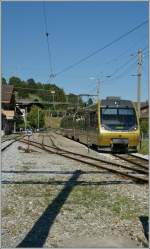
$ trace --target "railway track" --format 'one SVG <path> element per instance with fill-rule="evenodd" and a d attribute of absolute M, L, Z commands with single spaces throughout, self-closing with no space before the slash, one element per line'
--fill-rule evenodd
<path fill-rule="evenodd" d="M 21 138 L 26 136 L 17 136 L 17 137 L 13 139 L 14 138 L 10 138 L 2 141 L 2 145 L 3 145 L 5 146 L 2 146 L 1 151 L 3 152 L 4 151 L 14 143 L 20 140 L 21 139 L 23 139 Z M 7 141 L 11 141 L 5 145 L 4 144 L 4 143 L 9 142 Z"/>
<path fill-rule="evenodd" d="M 149 160 L 138 157 L 131 154 L 114 154 L 112 155 L 119 159 L 124 160 L 122 161 L 128 162 L 133 165 L 143 169 L 146 170 L 148 170 L 148 164 Z"/>
<path fill-rule="evenodd" d="M 131 163 L 129 164 L 133 166 L 131 167 L 137 167 L 145 169 L 143 170 L 148 170 L 149 164 L 148 166 L 149 161 L 148 159 L 142 158 L 136 155 L 132 154 L 116 154 L 112 153 L 114 154 L 109 153 L 117 160 L 117 159 L 121 159 L 117 161 L 125 163 Z M 51 140 L 52 144 L 54 144 L 52 137 L 55 139 L 56 139 L 54 135 L 52 135 Z M 100 152 L 96 149 L 94 149 L 94 151 Z M 56 134 L 58 135 L 62 135 L 57 132 Z M 83 145 L 87 146 L 86 144 Z M 68 139 L 70 139 L 69 137 Z M 92 148 L 91 149 L 93 150 Z"/>
<path fill-rule="evenodd" d="M 3 143 L 7 141 L 13 140 L 20 137 L 21 135 L 22 134 L 17 134 L 19 133 L 15 134 L 5 135 L 3 138 L 2 136 L 1 143 Z"/>
<path fill-rule="evenodd" d="M 121 161 L 119 160 L 119 163 L 121 163 L 121 167 L 123 167 L 127 169 L 133 169 L 133 166 L 136 171 L 137 169 L 137 172 L 142 172 L 140 173 L 148 174 L 148 163 L 149 161 L 145 159 L 129 154 L 122 154 L 124 155 L 117 154 L 113 154 L 113 157 L 118 158 L 116 159 L 121 159 Z M 60 149 L 60 147 L 59 147 L 55 144 L 54 140 L 56 140 L 56 137 L 53 135 L 49 136 L 49 137 L 53 146 L 55 146 L 55 147 Z M 127 163 L 130 163 L 129 166 L 124 165 Z M 123 161 L 123 166 L 122 164 Z"/>
<path fill-rule="evenodd" d="M 77 153 L 62 149 L 60 147 L 56 146 L 52 146 L 45 144 L 44 143 L 44 139 L 42 139 L 42 143 L 37 142 L 32 140 L 29 141 L 25 139 L 21 139 L 20 142 L 22 142 L 28 144 L 28 141 L 30 145 L 34 146 L 50 153 L 56 154 L 62 156 L 79 162 L 85 164 L 96 167 L 97 169 L 101 169 L 106 170 L 119 176 L 131 179 L 136 182 L 141 183 L 148 183 L 148 171 L 144 169 L 140 169 L 127 166 L 110 161 L 105 161 L 105 160 L 94 157 L 89 156 L 82 154 Z M 129 171 L 130 169 L 130 173 Z"/>

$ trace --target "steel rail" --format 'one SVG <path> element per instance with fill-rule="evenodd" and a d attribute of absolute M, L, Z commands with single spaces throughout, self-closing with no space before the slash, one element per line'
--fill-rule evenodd
<path fill-rule="evenodd" d="M 127 174 L 128 173 L 121 172 L 117 170 L 111 168 L 96 164 L 96 163 L 89 162 L 78 158 L 76 158 L 72 156 L 64 154 L 58 151 L 58 149 L 43 144 L 37 143 L 39 142 L 34 142 L 30 140 L 29 143 L 31 145 L 37 147 L 50 153 L 58 154 L 59 155 L 67 158 L 72 159 L 79 162 L 92 166 L 106 170 L 107 170 L 115 174 L 117 174 L 121 176 L 122 177 L 126 177 L 130 178 L 135 181 L 138 182 L 144 183 L 148 183 L 148 179 L 135 176 Z M 72 153 L 73 152 L 68 152 L 66 153 L 71 153 L 75 155 L 77 156 L 84 157 L 84 155 L 80 154 Z M 103 159 L 102 162 L 106 164 L 107 163 L 111 165 L 115 164 L 113 163 L 104 161 Z M 28 141 L 24 139 L 20 141 L 27 144 L 28 144 Z M 51 147 L 53 150 L 47 149 L 46 147 Z M 40 146 L 36 145 L 38 144 L 42 145 Z M 95 158 L 91 158 L 94 159 L 95 161 Z M 100 158 L 99 163 L 101 160 Z M 54 148 L 55 150 L 54 152 Z"/>
<path fill-rule="evenodd" d="M 127 155 L 131 156 L 132 157 L 136 158 L 142 161 L 149 162 L 149 159 L 139 157 L 138 155 L 128 153 Z"/>
<path fill-rule="evenodd" d="M 59 150 L 66 153 L 72 154 L 76 156 L 80 156 L 88 159 L 94 160 L 96 161 L 110 164 L 114 166 L 120 167 L 126 169 L 127 169 L 138 172 L 138 173 L 147 174 L 148 174 L 148 172 L 144 170 L 138 169 L 134 169 L 131 167 L 120 164 L 116 164 L 118 163 L 108 161 L 101 159 L 89 156 L 77 153 L 62 149 L 60 147 L 56 146 L 54 142 L 51 137 L 50 138 L 52 142 L 55 147 L 48 145 L 47 145 L 43 143 L 43 138 L 42 141 L 42 145 L 52 149 Z M 34 143 L 39 144 L 41 145 L 41 143 L 33 141 L 29 140 Z"/>
<path fill-rule="evenodd" d="M 121 164 L 114 163 L 115 166 L 120 167 L 127 169 L 136 171 L 140 173 L 147 174 L 149 173 L 147 171 L 148 167 L 146 167 L 146 170 L 138 169 L 133 169 L 132 167 L 123 165 Z M 77 153 L 72 152 L 62 149 L 58 146 L 57 147 L 54 141 L 53 142 L 52 136 L 49 135 L 49 137 L 53 145 L 57 148 L 63 151 L 77 155 Z M 104 159 L 104 161 L 101 159 L 100 159 L 93 157 L 85 155 L 82 156 L 90 159 L 93 159 L 97 161 L 101 161 L 106 162 Z M 133 164 L 135 167 L 136 165 L 135 163 L 135 165 Z M 54 135 L 53 136 L 55 139 Z M 79 155 L 81 155 L 80 153 Z M 110 163 L 109 161 L 108 163 Z"/>
<path fill-rule="evenodd" d="M 128 155 L 121 156 L 123 155 L 114 154 L 112 155 L 120 159 L 128 162 L 131 163 L 136 166 L 136 165 L 147 170 L 148 170 L 148 166 L 142 165 L 138 162 L 135 161 L 135 162 L 131 159 L 127 157 L 131 156 L 127 154 Z M 141 158 L 137 159 L 137 160 L 141 160 L 139 159 Z"/>
<path fill-rule="evenodd" d="M 66 153 L 72 154 L 76 156 L 80 156 L 91 160 L 94 160 L 99 162 L 111 164 L 111 165 L 119 167 L 126 169 L 133 170 L 139 173 L 148 174 L 148 172 L 144 170 L 138 169 L 134 169 L 131 167 L 120 164 L 113 162 L 108 161 L 101 159 L 89 156 L 83 154 L 77 153 L 62 149 L 59 147 L 55 145 L 54 140 L 53 143 L 55 147 L 48 145 L 44 144 L 42 139 L 42 145 L 47 147 L 50 148 L 57 150 L 59 150 Z M 41 143 L 29 140 L 32 142 L 37 144 L 41 144 Z M 52 142 L 52 138 L 50 138 L 51 140 Z"/>
<path fill-rule="evenodd" d="M 18 137 L 15 139 L 10 139 L 11 140 L 14 140 L 2 148 L 1 147 L 1 151 L 4 151 L 6 149 L 15 142 L 20 141 L 18 140 L 22 139 L 22 135 L 21 137 L 18 138 Z M 4 141 L 5 142 L 9 141 L 9 138 L 8 140 Z M 24 137 L 27 135 L 23 136 Z"/>

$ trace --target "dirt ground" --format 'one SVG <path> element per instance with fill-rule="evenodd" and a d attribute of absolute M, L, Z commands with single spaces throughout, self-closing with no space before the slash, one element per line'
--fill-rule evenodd
<path fill-rule="evenodd" d="M 95 247 L 102 248 L 106 247 L 131 248 L 148 247 L 148 243 L 147 239 L 148 233 L 148 199 L 149 192 L 148 185 L 136 184 L 129 180 L 125 180 L 105 170 L 100 170 L 64 157 L 54 154 L 50 154 L 34 147 L 34 152 L 26 153 L 22 150 L 18 150 L 18 146 L 26 147 L 27 145 L 17 141 L 2 153 L 2 221 L 1 243 L 3 248 L 26 247 L 54 247 L 74 247 L 79 248 Z M 50 137 L 45 133 L 44 143 L 52 144 L 51 137 L 60 147 L 87 154 L 88 150 L 85 146 L 63 137 L 57 134 L 51 133 Z M 109 159 L 110 155 L 100 154 L 94 151 L 90 151 L 90 155 Z M 41 140 L 42 137 L 35 133 L 31 139 Z"/>

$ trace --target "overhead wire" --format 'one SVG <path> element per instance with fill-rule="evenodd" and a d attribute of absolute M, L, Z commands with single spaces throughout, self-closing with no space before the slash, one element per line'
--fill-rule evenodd
<path fill-rule="evenodd" d="M 48 55 L 49 62 L 50 72 L 50 78 L 53 78 L 54 75 L 53 70 L 52 60 L 52 56 L 50 48 L 49 35 L 48 30 L 47 19 L 46 10 L 45 1 L 43 1 L 43 14 L 44 18 L 45 32 L 47 45 Z"/>
<path fill-rule="evenodd" d="M 129 68 L 130 69 L 136 66 L 137 64 L 137 57 L 132 58 L 131 60 L 131 58 L 124 63 L 119 67 L 115 69 L 113 73 L 107 76 L 107 79 L 101 81 L 101 83 L 106 82 L 110 82 L 118 79 L 125 76 L 125 73 L 129 72 Z M 123 72 L 120 73 L 122 74 L 115 75 L 119 72 L 125 67 L 128 66 Z M 145 50 L 149 47 L 145 46 L 142 50 L 143 54 L 143 56 L 146 51 Z M 94 77 L 95 79 L 97 78 L 95 77 Z"/>
<path fill-rule="evenodd" d="M 135 43 L 134 41 L 134 44 L 131 44 L 133 45 L 128 48 L 124 50 L 123 51 L 122 53 L 109 60 L 103 63 L 105 64 L 109 64 L 113 62 L 118 60 L 120 58 L 124 57 L 125 54 L 125 56 L 129 54 L 129 52 L 127 54 L 127 51 L 129 51 L 131 52 L 131 50 L 134 46 L 134 49 L 136 45 L 137 46 L 140 42 L 141 44 L 141 40 L 143 40 L 142 41 L 146 39 L 144 38 L 148 36 L 145 35 L 144 37 L 141 38 L 143 39 L 137 40 L 139 41 Z"/>
<path fill-rule="evenodd" d="M 94 56 L 102 51 L 107 48 L 111 46 L 122 39 L 129 35 L 140 28 L 147 23 L 148 23 L 148 20 L 146 20 L 144 21 L 130 30 L 123 34 L 118 37 L 105 45 L 102 47 L 94 51 L 88 55 L 84 57 L 72 64 L 66 67 L 62 70 L 55 74 L 54 73 L 54 77 L 56 77 L 61 74 L 67 71 L 84 62 L 90 58 Z"/>
<path fill-rule="evenodd" d="M 116 69 L 115 70 L 111 75 L 110 73 L 110 79 L 107 79 L 102 82 L 107 81 L 108 81 L 112 79 L 112 77 L 113 77 L 120 71 L 125 67 L 131 63 L 132 63 L 132 61 L 134 61 L 133 64 L 131 64 L 131 66 L 136 63 L 137 63 L 137 57 L 134 57 L 132 60 L 130 57 L 130 59 L 126 61 L 126 62 Z M 147 48 L 147 46 L 145 46 L 142 50 L 143 53 Z M 144 56 L 144 53 L 143 54 Z M 126 69 L 125 70 L 126 72 Z"/>

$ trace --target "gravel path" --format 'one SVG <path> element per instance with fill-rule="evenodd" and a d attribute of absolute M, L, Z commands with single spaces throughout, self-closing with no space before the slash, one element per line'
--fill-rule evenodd
<path fill-rule="evenodd" d="M 10 146 L 7 150 L 2 153 L 2 233 L 1 240 L 3 248 L 13 248 L 17 246 L 22 247 L 124 247 L 141 247 L 148 246 L 143 227 L 147 220 L 148 214 L 148 186 L 135 184 L 121 178 L 103 170 L 99 170 L 78 162 L 53 154 L 49 154 L 37 148 L 31 148 L 35 151 L 27 154 L 22 150 L 18 150 L 18 146 L 26 147 L 28 146 L 20 142 L 16 142 Z M 53 133 L 50 133 L 51 137 L 59 147 L 74 151 L 87 154 L 87 148 L 80 144 Z M 110 159 L 109 154 L 99 154 L 94 151 L 90 151 L 90 155 Z M 44 138 L 44 143 L 51 144 L 51 139 L 46 135 Z M 42 140 L 42 136 L 34 134 L 33 139 Z"/>

